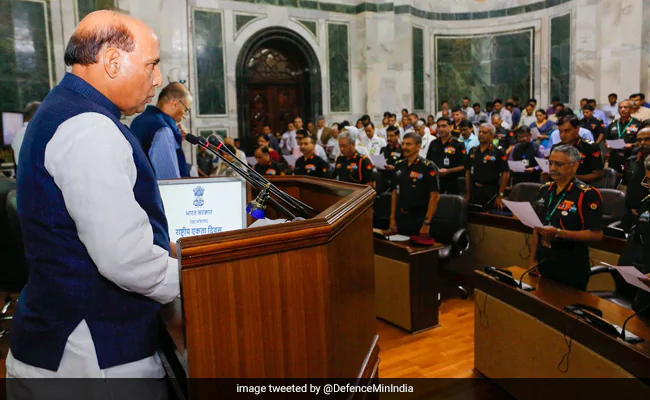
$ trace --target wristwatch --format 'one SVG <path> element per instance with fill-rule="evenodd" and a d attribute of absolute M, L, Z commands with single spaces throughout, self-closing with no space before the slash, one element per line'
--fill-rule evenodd
<path fill-rule="evenodd" d="M 559 238 L 562 231 L 563 230 L 559 228 L 555 228 L 557 229 L 555 236 L 555 237 Z"/>
<path fill-rule="evenodd" d="M 504 197 L 504 192 L 499 192 L 499 197 Z"/>
<path fill-rule="evenodd" d="M 423 225 L 427 225 L 426 226 L 430 225 L 430 221 L 429 221 L 425 219 Z"/>

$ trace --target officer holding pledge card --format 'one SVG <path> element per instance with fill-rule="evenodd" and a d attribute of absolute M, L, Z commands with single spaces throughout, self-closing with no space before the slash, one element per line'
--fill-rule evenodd
<path fill-rule="evenodd" d="M 591 268 L 588 243 L 601 240 L 603 236 L 602 225 L 602 199 L 598 190 L 575 178 L 582 158 L 580 152 L 572 145 L 561 145 L 554 148 L 549 159 L 550 175 L 553 181 L 540 188 L 537 205 L 541 221 L 545 226 L 534 230 L 531 246 L 532 252 L 529 261 L 529 268 L 536 268 L 539 274 L 580 290 L 586 290 Z"/>

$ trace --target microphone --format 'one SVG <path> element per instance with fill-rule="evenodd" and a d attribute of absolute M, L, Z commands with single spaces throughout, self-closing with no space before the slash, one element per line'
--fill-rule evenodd
<path fill-rule="evenodd" d="M 519 283 L 519 288 L 522 289 L 523 289 L 523 284 L 524 286 L 523 279 L 524 277 L 535 269 L 543 260 L 539 262 L 532 267 L 528 269 L 521 275 Z"/>
<path fill-rule="evenodd" d="M 240 160 L 225 147 L 223 142 L 220 141 L 218 146 L 212 146 L 204 139 L 188 133 L 185 140 L 194 145 L 199 145 L 205 148 L 215 155 L 224 162 L 254 187 L 261 190 L 260 196 L 266 190 L 263 197 L 258 196 L 253 203 L 259 201 L 255 207 L 249 205 L 250 211 L 251 215 L 256 219 L 255 215 L 261 215 L 264 219 L 264 210 L 266 201 L 269 201 L 282 212 L 288 216 L 290 220 L 297 220 L 296 216 L 270 196 L 271 192 L 277 196 L 286 204 L 302 213 L 306 217 L 308 217 L 306 210 L 302 207 L 303 203 L 285 193 L 280 190 L 249 166 Z M 219 152 L 222 148 L 236 160 L 247 168 L 248 171 L 235 164 L 227 159 Z M 304 205 L 311 210 L 313 210 L 310 206 Z M 257 211 L 254 216 L 251 212 Z M 212 148 L 216 147 L 216 150 Z"/>
<path fill-rule="evenodd" d="M 258 182 L 257 188 L 263 188 L 270 182 L 246 163 L 242 161 L 226 147 L 224 143 L 220 139 L 215 136 L 214 138 L 217 142 L 219 146 L 214 146 L 203 138 L 192 135 L 193 136 L 187 140 L 195 141 L 207 149 L 216 154 L 215 151 L 221 150 L 232 156 L 237 163 L 241 164 L 249 175 Z M 287 204 L 292 207 L 301 214 L 305 218 L 309 217 L 306 210 L 313 211 L 313 208 L 306 204 L 285 193 L 273 185 L 270 188 L 270 193 L 282 199 Z M 223 158 L 218 153 L 217 155 L 223 160 Z M 240 172 L 236 169 L 235 169 L 238 173 Z M 250 180 L 249 182 L 254 185 Z"/>
<path fill-rule="evenodd" d="M 256 219 L 265 219 L 266 202 L 269 196 L 269 185 L 263 189 L 262 189 L 255 199 L 249 203 L 246 210 L 249 215 Z"/>

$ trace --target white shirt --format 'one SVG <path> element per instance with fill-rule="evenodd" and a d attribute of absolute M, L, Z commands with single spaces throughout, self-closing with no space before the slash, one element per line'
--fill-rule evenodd
<path fill-rule="evenodd" d="M 556 129 L 551 133 L 550 138 L 550 142 L 549 146 L 551 147 L 556 144 L 561 142 L 561 138 L 560 131 Z M 584 128 L 580 127 L 579 130 L 579 136 L 584 139 L 591 141 L 594 141 L 594 138 L 592 132 Z"/>
<path fill-rule="evenodd" d="M 296 130 L 292 131 L 288 131 L 283 134 L 280 143 L 280 150 L 283 155 L 291 155 L 294 148 L 298 146 L 296 138 Z"/>
<path fill-rule="evenodd" d="M 504 107 L 504 108 L 501 109 L 500 113 L 499 113 L 503 122 L 510 127 L 512 126 L 512 113 Z"/>
<path fill-rule="evenodd" d="M 332 161 L 336 160 L 337 157 L 341 154 L 338 139 L 333 137 L 330 137 L 326 145 L 326 154 L 329 153 L 330 155 L 329 160 Z"/>
<path fill-rule="evenodd" d="M 25 133 L 29 122 L 25 122 L 23 126 L 16 134 L 11 144 L 14 154 L 14 156 L 15 164 L 18 165 L 19 159 L 19 155 L 20 151 L 24 138 Z"/>
<path fill-rule="evenodd" d="M 173 301 L 180 293 L 178 260 L 170 257 L 167 251 L 153 243 L 153 230 L 146 213 L 135 200 L 133 190 L 138 174 L 132 155 L 133 149 L 116 125 L 106 116 L 96 113 L 85 113 L 70 118 L 61 124 L 45 148 L 44 166 L 61 192 L 68 212 L 75 223 L 79 237 L 102 276 L 126 291 L 140 294 L 163 304 Z M 93 370 L 87 370 L 88 365 L 96 363 L 95 347 L 86 324 L 83 320 L 68 338 L 62 361 L 72 363 L 56 372 L 30 366 L 15 359 L 7 363 L 7 370 L 22 371 L 21 377 L 78 377 L 102 375 L 137 377 L 163 377 L 165 372 L 156 355 L 138 361 L 102 370 L 96 365 Z"/>
<path fill-rule="evenodd" d="M 317 131 L 317 141 L 320 142 L 321 140 L 322 135 L 324 130 L 324 126 L 323 128 L 319 128 Z"/>
<path fill-rule="evenodd" d="M 609 104 L 603 107 L 603 111 L 609 119 L 609 123 L 620 117 L 618 109 L 618 104 L 614 104 L 614 105 Z"/>
<path fill-rule="evenodd" d="M 366 136 L 366 140 L 362 142 L 360 140 L 359 146 L 356 148 L 362 147 L 366 147 L 370 155 L 377 155 L 381 153 L 381 149 L 387 145 L 386 140 L 380 137 L 376 134 L 374 134 L 372 140 Z"/>
<path fill-rule="evenodd" d="M 523 112 L 522 114 L 522 118 L 521 118 L 519 126 L 526 126 L 531 127 L 529 126 L 537 122 L 537 119 L 535 115 L 527 116 L 523 116 Z"/>
<path fill-rule="evenodd" d="M 430 144 L 435 140 L 436 140 L 436 137 L 432 135 L 425 132 L 425 133 L 422 137 L 422 146 L 420 151 L 419 154 L 421 157 L 426 158 Z"/>
<path fill-rule="evenodd" d="M 475 115 L 475 112 L 473 108 L 468 106 L 467 108 L 462 108 L 462 110 L 466 113 L 467 119 L 471 120 Z"/>

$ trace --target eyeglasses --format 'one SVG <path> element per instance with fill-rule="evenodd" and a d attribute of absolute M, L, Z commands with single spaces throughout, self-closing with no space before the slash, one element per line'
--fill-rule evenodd
<path fill-rule="evenodd" d="M 179 100 L 178 100 L 180 104 L 184 107 L 184 113 L 189 114 L 190 114 L 191 111 L 190 110 L 184 103 L 183 101 Z"/>
<path fill-rule="evenodd" d="M 553 166 L 554 165 L 558 167 L 562 167 L 571 164 L 575 164 L 575 162 L 565 162 L 555 161 L 549 160 L 549 166 Z"/>

